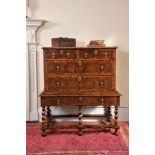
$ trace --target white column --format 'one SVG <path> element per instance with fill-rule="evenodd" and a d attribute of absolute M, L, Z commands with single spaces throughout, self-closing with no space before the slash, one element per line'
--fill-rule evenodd
<path fill-rule="evenodd" d="M 37 50 L 37 40 L 36 35 L 38 28 L 42 25 L 43 21 L 44 20 L 40 20 L 28 19 L 26 21 L 26 29 L 27 41 L 26 39 L 27 47 L 26 52 L 27 52 L 26 56 L 27 56 L 26 60 L 27 64 L 26 69 L 27 73 L 26 82 L 26 95 L 27 99 L 26 104 L 26 119 L 27 121 L 31 121 L 38 120 L 38 102 L 37 81 L 37 56 L 36 58 Z"/>

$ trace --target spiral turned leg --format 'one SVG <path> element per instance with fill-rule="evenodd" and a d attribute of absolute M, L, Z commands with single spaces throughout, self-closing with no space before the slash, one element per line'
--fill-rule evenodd
<path fill-rule="evenodd" d="M 107 109 L 107 115 L 108 113 L 107 121 L 111 123 L 112 114 L 111 113 L 111 106 L 108 106 Z"/>
<path fill-rule="evenodd" d="M 51 120 L 51 111 L 50 106 L 47 106 L 47 129 L 49 126 L 49 124 Z"/>
<path fill-rule="evenodd" d="M 107 122 L 109 122 L 111 126 L 111 117 L 112 117 L 111 110 L 111 106 L 107 106 L 107 112 L 106 110 L 107 114 Z M 105 128 L 104 131 L 105 132 L 109 132 L 111 130 L 109 128 Z"/>
<path fill-rule="evenodd" d="M 46 129 L 45 125 L 46 127 L 46 111 L 44 105 L 42 108 L 42 124 L 41 129 L 42 133 L 41 134 L 42 136 L 46 136 L 47 135 L 45 131 Z"/>
<path fill-rule="evenodd" d="M 78 114 L 79 124 L 78 129 L 79 127 L 79 134 L 80 136 L 83 135 L 82 128 L 83 130 L 82 119 L 83 115 L 82 112 L 82 108 L 83 107 L 79 106 L 79 113 Z"/>
<path fill-rule="evenodd" d="M 119 111 L 119 106 L 116 105 L 115 108 L 115 113 L 114 120 L 115 118 L 114 122 L 115 128 L 114 134 L 116 135 L 119 135 L 119 128 L 120 128 L 118 123 Z"/>

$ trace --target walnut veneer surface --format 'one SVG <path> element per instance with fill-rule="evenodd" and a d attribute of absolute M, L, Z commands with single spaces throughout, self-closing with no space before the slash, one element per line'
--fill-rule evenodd
<path fill-rule="evenodd" d="M 91 48 L 77 47 L 55 48 L 45 47 L 43 48 L 44 60 L 44 91 L 41 95 L 42 117 L 42 134 L 43 136 L 47 135 L 46 130 L 50 128 L 51 125 L 54 125 L 54 123 L 51 124 L 51 117 L 50 106 L 78 106 L 79 108 L 78 119 L 79 117 L 79 123 L 78 127 L 79 131 L 79 135 L 83 135 L 82 129 L 84 129 L 84 125 L 82 123 L 82 119 L 83 115 L 82 110 L 82 106 L 102 106 L 107 108 L 106 116 L 107 118 L 107 122 L 99 127 L 107 131 L 111 128 L 115 129 L 114 130 L 114 134 L 117 135 L 119 130 L 118 119 L 118 111 L 120 104 L 120 98 L 121 94 L 116 91 L 116 47 Z M 115 106 L 115 114 L 114 117 L 111 113 L 111 106 Z"/>

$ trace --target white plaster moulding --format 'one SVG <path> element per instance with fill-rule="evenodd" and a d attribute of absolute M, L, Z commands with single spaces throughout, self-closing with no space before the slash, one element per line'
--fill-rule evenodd
<path fill-rule="evenodd" d="M 39 20 L 35 19 L 36 20 L 32 19 L 27 19 L 26 22 L 26 26 L 27 28 L 31 27 L 29 28 L 33 27 L 37 27 L 41 26 L 44 21 L 43 20 Z"/>
<path fill-rule="evenodd" d="M 27 18 L 26 21 L 26 33 L 27 55 L 27 104 L 26 109 L 27 107 L 26 116 L 27 120 L 38 120 L 38 110 L 37 112 L 38 106 L 38 102 L 37 100 L 38 96 L 37 83 L 37 61 L 36 57 L 37 49 L 37 45 L 40 43 L 37 43 L 37 38 L 36 33 L 37 35 L 37 30 L 41 27 L 44 21 L 45 20 L 40 20 Z M 33 92 L 32 88 L 34 85 L 36 89 Z M 30 109 L 32 103 L 33 105 L 32 109 Z"/>

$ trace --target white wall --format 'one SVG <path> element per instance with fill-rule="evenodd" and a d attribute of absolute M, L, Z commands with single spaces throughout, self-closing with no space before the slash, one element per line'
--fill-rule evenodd
<path fill-rule="evenodd" d="M 29 4 L 31 9 L 31 17 L 33 18 L 47 20 L 41 29 L 39 30 L 37 38 L 39 43 L 37 55 L 38 65 L 38 93 L 40 94 L 43 90 L 44 85 L 43 80 L 43 58 L 42 47 L 51 46 L 51 38 L 56 37 L 73 37 L 77 39 L 77 46 L 86 46 L 90 40 L 100 39 L 104 39 L 107 45 L 111 45 L 118 46 L 117 55 L 117 90 L 121 92 L 123 96 L 121 98 L 121 107 L 128 107 L 122 109 L 121 116 L 121 120 L 128 120 L 128 116 L 129 96 L 128 91 L 129 77 L 128 73 L 129 69 L 128 67 L 129 63 L 128 61 L 129 57 L 128 36 L 128 0 L 29 0 Z M 55 108 L 55 113 L 69 112 L 73 112 L 73 109 L 65 109 Z M 88 112 L 103 113 L 96 108 L 88 111 Z M 40 105 L 40 99 L 38 99 L 39 103 Z"/>

